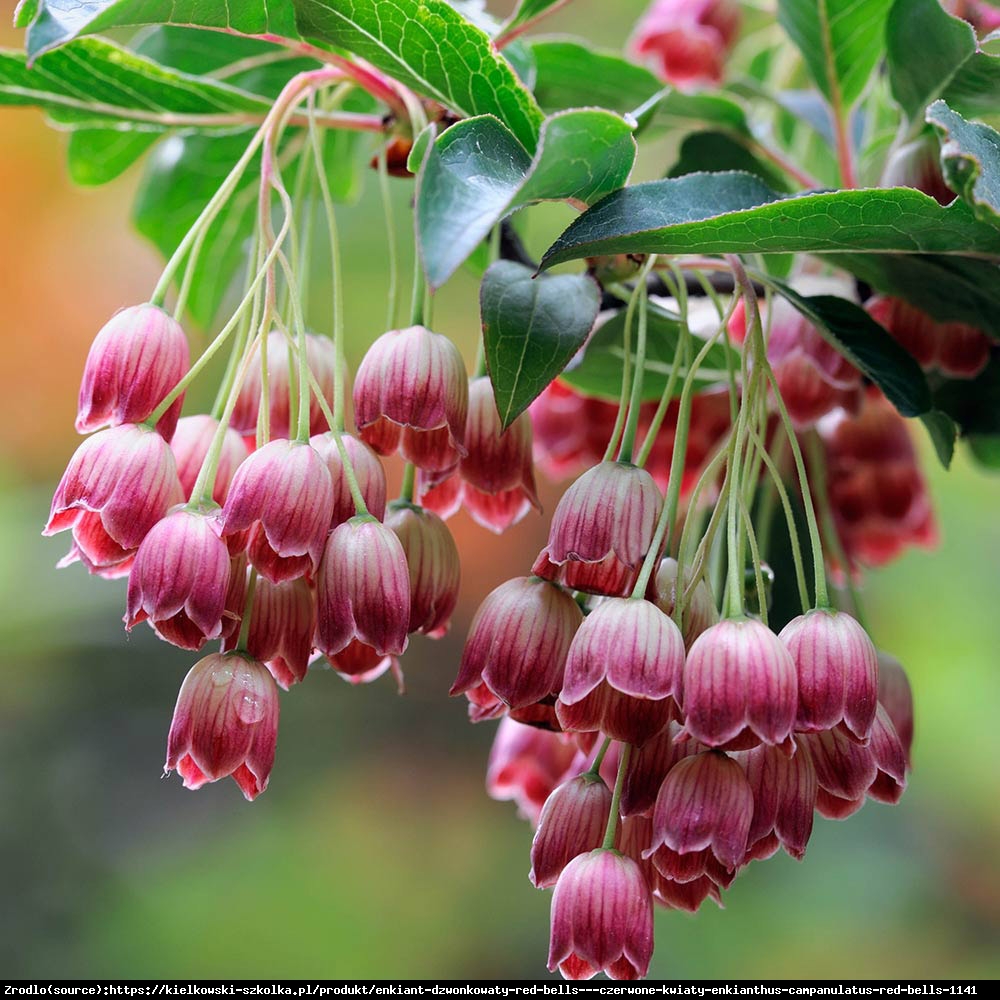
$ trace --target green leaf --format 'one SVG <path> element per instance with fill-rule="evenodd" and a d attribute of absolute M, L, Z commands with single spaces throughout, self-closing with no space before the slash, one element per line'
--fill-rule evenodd
<path fill-rule="evenodd" d="M 967 438 L 971 453 L 977 464 L 984 468 L 992 471 L 1000 469 L 1000 435 L 972 435 Z"/>
<path fill-rule="evenodd" d="M 562 371 L 561 380 L 586 395 L 612 400 L 619 399 L 623 372 L 625 309 L 621 309 L 600 326 L 588 342 L 581 356 Z M 642 400 L 647 401 L 660 399 L 667 386 L 676 353 L 681 328 L 678 320 L 656 304 L 650 303 L 647 312 L 647 343 L 642 386 Z M 727 377 L 726 352 L 730 352 L 734 370 L 739 370 L 739 354 L 721 342 L 710 349 L 692 383 L 699 389 L 725 381 Z M 688 367 L 680 364 L 674 395 L 680 395 Z M 630 352 L 631 371 L 635 372 L 636 346 L 634 335 Z M 694 352 L 701 345 L 695 340 Z"/>
<path fill-rule="evenodd" d="M 750 174 L 732 172 L 716 174 L 704 173 L 635 185 L 610 194 L 574 221 L 544 255 L 541 267 L 587 256 L 634 252 L 702 254 L 797 252 L 801 253 L 874 252 L 1000 254 L 1000 235 L 994 227 L 977 221 L 964 203 L 956 202 L 946 208 L 910 187 L 809 193 L 785 199 Z"/>
<path fill-rule="evenodd" d="M 896 0 L 889 12 L 886 25 L 886 53 L 889 81 L 893 95 L 910 120 L 918 119 L 928 104 L 940 95 L 964 61 L 977 50 L 976 35 L 970 24 L 947 13 L 938 0 Z"/>
<path fill-rule="evenodd" d="M 1000 134 L 984 124 L 968 122 L 950 108 L 944 101 L 937 100 L 927 109 L 926 119 L 935 129 L 941 142 L 941 162 L 946 182 L 971 208 L 978 219 L 1000 226 Z"/>
<path fill-rule="evenodd" d="M 531 42 L 530 50 L 534 58 L 536 71 L 535 96 L 546 113 L 593 104 L 622 114 L 633 112 L 659 94 L 663 95 L 656 103 L 653 118 L 657 123 L 679 127 L 686 125 L 712 125 L 742 134 L 750 135 L 744 110 L 739 103 L 721 95 L 710 93 L 686 93 L 665 87 L 651 72 L 612 53 L 595 50 L 580 42 L 563 40 L 546 39 Z"/>
<path fill-rule="evenodd" d="M 70 137 L 67 153 L 70 176 L 75 183 L 89 186 L 105 184 L 118 177 L 149 150 L 161 138 L 155 133 L 136 132 L 126 129 L 98 129 L 87 128 L 75 130 Z"/>
<path fill-rule="evenodd" d="M 97 33 L 115 27 L 151 24 L 178 24 L 229 30 L 249 35 L 269 33 L 297 38 L 293 0 L 269 0 L 265 3 L 248 0 L 228 0 L 222 3 L 211 0 L 38 0 L 36 13 L 27 33 L 27 51 L 30 60 L 79 36 Z"/>
<path fill-rule="evenodd" d="M 768 282 L 793 306 L 814 325 L 825 338 L 866 376 L 877 385 L 903 416 L 912 417 L 927 413 L 932 406 L 930 389 L 923 371 L 910 354 L 879 324 L 863 309 L 851 301 L 832 295 L 803 296 L 785 284 L 769 278 Z"/>
<path fill-rule="evenodd" d="M 778 0 L 778 20 L 802 54 L 810 73 L 820 90 L 834 107 L 850 108 L 861 94 L 876 64 L 883 52 L 885 22 L 892 0 Z"/>
<path fill-rule="evenodd" d="M 945 469 L 949 469 L 953 458 L 957 434 L 957 428 L 955 423 L 949 415 L 936 409 L 921 415 L 921 419 L 929 434 L 940 462 Z"/>
<path fill-rule="evenodd" d="M 977 326 L 1000 338 L 1000 283 L 997 279 L 997 267 L 984 261 L 953 256 L 878 254 L 828 254 L 824 259 L 833 266 L 842 268 L 881 292 L 903 298 L 940 321 L 958 320 Z"/>
<path fill-rule="evenodd" d="M 487 33 L 464 18 L 444 0 L 294 0 L 301 34 L 343 48 L 360 56 L 405 85 L 464 116 L 496 114 L 528 149 L 533 151 L 543 116 L 530 92 L 522 85 L 508 62 L 495 50 Z"/>
<path fill-rule="evenodd" d="M 784 176 L 774 168 L 755 157 L 743 144 L 724 132 L 705 131 L 693 133 L 685 137 L 680 147 L 677 161 L 668 172 L 667 177 L 679 177 L 687 174 L 711 171 L 741 171 L 755 175 L 775 190 L 788 192 L 790 188 Z"/>
<path fill-rule="evenodd" d="M 1000 435 L 1000 359 L 995 355 L 983 371 L 973 379 L 952 379 L 942 382 L 934 391 L 934 407 L 948 414 L 959 426 L 963 435 Z"/>
<path fill-rule="evenodd" d="M 504 125 L 491 115 L 461 121 L 444 132 L 430 149 L 420 174 L 417 195 L 417 236 L 427 277 L 434 288 L 443 284 L 500 219 L 517 208 L 534 201 L 570 199 L 587 204 L 624 185 L 634 162 L 635 144 L 630 126 L 619 116 L 602 110 L 564 111 L 545 120 L 533 159 Z"/>
<path fill-rule="evenodd" d="M 132 131 L 162 133 L 176 127 L 231 129 L 247 118 L 263 117 L 270 108 L 269 102 L 224 83 L 174 71 L 102 39 L 85 38 L 36 59 L 29 69 L 25 54 L 0 50 L 0 104 L 42 106 L 56 122 L 72 127 L 116 127 L 126 121 Z"/>
<path fill-rule="evenodd" d="M 520 0 L 519 4 L 509 19 L 503 26 L 503 34 L 507 34 L 516 29 L 538 19 L 553 7 L 565 5 L 566 0 Z"/>
<path fill-rule="evenodd" d="M 486 361 L 503 427 L 509 426 L 562 370 L 585 341 L 596 319 L 601 304 L 598 284 L 586 274 L 532 276 L 531 269 L 512 261 L 497 261 L 488 270 L 481 285 L 480 300 Z"/>
<path fill-rule="evenodd" d="M 1000 58 L 978 50 L 962 63 L 941 95 L 951 107 L 965 114 L 993 118 L 1000 116 Z"/>

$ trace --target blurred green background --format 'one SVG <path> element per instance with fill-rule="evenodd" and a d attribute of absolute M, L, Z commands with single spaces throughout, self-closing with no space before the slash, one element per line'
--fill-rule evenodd
<path fill-rule="evenodd" d="M 510 805 L 485 796 L 482 777 L 494 725 L 469 726 L 463 701 L 447 699 L 470 616 L 486 592 L 510 575 L 525 572 L 542 541 L 547 520 L 532 517 L 502 538 L 489 536 L 461 515 L 453 521 L 464 559 L 465 587 L 451 635 L 439 644 L 416 638 L 404 661 L 409 692 L 401 698 L 389 678 L 357 689 L 322 671 L 283 697 L 278 758 L 268 793 L 249 806 L 229 780 L 192 795 L 175 778 L 159 779 L 173 703 L 192 656 L 159 643 L 141 626 L 128 638 L 120 625 L 125 585 L 88 578 L 80 566 L 55 571 L 67 540 L 39 537 L 53 487 L 77 441 L 72 427 L 79 375 L 91 338 L 116 308 L 146 299 L 157 275 L 157 259 L 127 223 L 135 172 L 105 190 L 74 189 L 64 175 L 61 138 L 33 111 L 0 114 L 0 308 L 5 344 L 0 402 L 0 632 L 5 664 L 0 709 L 0 866 L 0 970 L 8 977 L 154 977 L 539 978 L 545 974 L 549 897 L 528 883 L 530 832 Z M 877 641 L 905 663 L 915 687 L 918 729 L 911 786 L 898 808 L 871 804 L 844 824 L 818 819 L 807 859 L 800 865 L 784 857 L 749 867 L 726 897 L 727 910 L 658 914 L 653 977 L 990 978 L 1000 975 L 1000 801 L 996 771 L 1000 753 L 999 481 L 974 468 L 962 453 L 946 475 L 918 433 L 944 540 L 936 553 L 914 552 L 867 580 L 866 595 Z M 382 327 L 387 276 L 372 174 L 360 205 L 341 211 L 353 358 Z M 581 0 L 552 21 L 551 30 L 584 33 L 610 47 L 622 44 L 642 4 Z M 471 363 L 478 321 L 475 279 L 462 273 L 439 297 L 435 325 L 461 342 Z M 410 186 L 393 182 L 401 232 Z M 189 397 L 189 412 L 212 395 L 208 386 Z M 0 44 L 21 44 L 4 24 Z M 544 490 L 549 511 L 559 492 Z"/>

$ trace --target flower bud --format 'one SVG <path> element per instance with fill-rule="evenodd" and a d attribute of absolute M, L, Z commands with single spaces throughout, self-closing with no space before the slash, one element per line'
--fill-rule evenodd
<path fill-rule="evenodd" d="M 185 499 L 190 500 L 193 489 L 218 428 L 218 421 L 209 415 L 200 414 L 180 418 L 170 444 L 175 459 L 179 478 Z M 225 501 L 230 484 L 237 469 L 248 456 L 249 452 L 242 436 L 231 428 L 227 428 L 212 490 L 212 500 L 221 506 Z"/>
<path fill-rule="evenodd" d="M 630 43 L 630 49 L 638 59 L 647 63 L 661 79 L 680 87 L 686 87 L 718 82 L 722 79 L 724 61 L 738 34 L 741 19 L 739 4 L 733 0 L 654 0 L 638 23 Z"/>
<path fill-rule="evenodd" d="M 141 423 L 150 416 L 188 370 L 189 356 L 187 340 L 181 326 L 159 307 L 148 304 L 121 309 L 100 331 L 92 344 L 85 366 L 80 392 L 76 428 L 79 433 L 88 433 L 106 426 Z M 182 394 L 160 419 L 156 429 L 168 442 L 173 434 L 183 402 Z"/>
<path fill-rule="evenodd" d="M 720 884 L 728 884 L 724 873 L 733 873 L 744 858 L 754 810 L 753 794 L 744 772 L 737 763 L 720 751 L 708 751 L 680 761 L 669 771 L 659 791 L 653 813 L 653 840 L 645 854 L 664 877 L 685 883 L 706 874 Z"/>
<path fill-rule="evenodd" d="M 573 741 L 564 734 L 546 731 L 505 717 L 500 720 L 488 759 L 486 785 L 489 796 L 499 801 L 515 800 L 522 816 L 537 825 L 543 804 L 558 784 L 565 778 L 577 755 L 577 749 Z"/>
<path fill-rule="evenodd" d="M 653 539 L 656 524 L 663 502 L 659 489 L 648 472 L 625 462 L 603 462 L 584 473 L 563 495 L 554 514 L 547 544 L 532 571 L 546 579 L 562 581 L 567 587 L 615 596 L 625 596 L 633 583 Z"/>
<path fill-rule="evenodd" d="M 849 614 L 825 609 L 813 611 L 790 620 L 779 636 L 791 654 L 797 669 L 798 706 L 795 729 L 800 732 L 817 732 L 843 724 L 848 734 L 862 742 L 868 739 L 874 718 L 878 691 L 878 662 L 876 650 L 864 629 Z"/>
<path fill-rule="evenodd" d="M 399 539 L 392 530 L 369 516 L 358 516 L 337 527 L 328 538 L 317 576 L 318 614 L 316 644 L 327 656 L 339 653 L 355 638 L 370 646 L 381 656 L 401 654 L 406 649 L 411 606 L 409 574 L 405 553 Z"/>
<path fill-rule="evenodd" d="M 252 564 L 272 582 L 278 583 L 318 567 L 332 519 L 333 488 L 327 465 L 310 445 L 281 439 L 272 441 L 250 455 L 236 471 L 222 511 L 223 537 L 230 537 L 248 529 L 255 529 L 248 549 Z M 279 562 L 284 559 L 294 560 L 286 566 Z"/>
<path fill-rule="evenodd" d="M 346 433 L 341 433 L 341 439 L 369 513 L 378 520 L 383 520 L 386 507 L 387 488 L 385 470 L 375 452 L 365 443 Z M 327 465 L 333 485 L 333 514 L 331 526 L 335 527 L 353 517 L 357 513 L 344 468 L 340 452 L 333 431 L 311 437 L 310 443 Z"/>
<path fill-rule="evenodd" d="M 555 709 L 564 728 L 583 731 L 600 730 L 613 738 L 641 746 L 667 725 L 674 712 L 673 692 L 684 662 L 683 637 L 673 621 L 649 601 L 609 597 L 584 620 L 570 647 L 563 686 Z"/>
<path fill-rule="evenodd" d="M 81 559 L 91 572 L 123 562 L 131 556 L 156 522 L 164 516 L 169 508 L 181 502 L 181 490 L 173 457 L 168 445 L 158 433 L 142 426 L 125 424 L 99 432 L 83 441 L 71 459 L 54 495 L 49 518 L 42 534 L 51 535 L 72 528 L 74 546 L 67 560 Z"/>
<path fill-rule="evenodd" d="M 468 407 L 468 382 L 461 354 L 448 338 L 419 326 L 384 333 L 372 344 L 358 368 L 353 391 L 355 419 L 361 438 L 381 454 L 389 454 L 399 448 L 404 458 L 422 469 L 439 472 L 453 468 L 466 453 L 464 438 Z"/>
<path fill-rule="evenodd" d="M 584 617 L 575 601 L 559 587 L 536 578 L 520 577 L 505 582 L 488 595 L 474 616 L 463 653 L 458 676 L 449 693 L 453 695 L 467 693 L 482 682 L 494 696 L 513 709 L 527 706 L 560 692 L 567 655 L 572 640 Z"/>
<path fill-rule="evenodd" d="M 221 540 L 218 519 L 181 508 L 169 514 L 152 528 L 140 545 L 130 572 L 125 623 L 129 631 L 139 622 L 149 619 L 159 635 L 167 641 L 184 649 L 197 650 L 209 639 L 219 638 L 222 633 L 226 598 L 230 583 L 230 557 L 225 543 Z"/>
<path fill-rule="evenodd" d="M 298 415 L 291 413 L 291 384 L 298 376 L 298 358 L 288 337 L 282 331 L 272 331 L 267 338 L 267 362 L 269 429 L 271 439 L 293 438 Z M 262 379 L 260 349 L 257 345 L 247 369 L 231 419 L 231 427 L 243 435 L 255 434 L 262 398 Z M 336 354 L 332 339 L 314 334 L 306 334 L 307 363 L 324 398 L 331 407 L 337 388 L 335 382 Z M 310 397 L 310 434 L 319 434 L 328 427 L 321 404 L 312 391 Z"/>
<path fill-rule="evenodd" d="M 708 582 L 703 578 L 696 586 L 687 606 L 683 608 L 682 631 L 686 648 L 690 648 L 696 638 L 719 621 L 719 614 Z M 654 579 L 655 603 L 667 616 L 673 616 L 677 598 L 677 561 L 670 556 L 661 560 Z M 685 570 L 685 590 L 690 584 L 691 574 L 689 568 Z"/>
<path fill-rule="evenodd" d="M 439 638 L 446 634 L 458 598 L 461 573 L 460 556 L 453 537 L 445 524 L 436 514 L 408 504 L 393 504 L 384 523 L 399 537 L 406 558 L 409 574 L 411 604 L 408 631 L 425 633 L 434 638 Z"/>
<path fill-rule="evenodd" d="M 279 712 L 278 693 L 274 681 L 263 664 L 244 653 L 213 653 L 199 661 L 188 674 L 181 687 L 169 733 L 165 772 L 176 770 L 183 779 L 185 787 L 193 790 L 231 774 L 249 802 L 266 789 L 274 758 Z"/>
<path fill-rule="evenodd" d="M 737 750 L 765 743 L 790 747 L 797 709 L 797 686 L 795 662 L 780 639 L 760 622 L 750 619 L 730 619 L 708 628 L 692 645 L 682 673 L 682 684 L 678 699 L 684 713 L 684 734 L 698 740 L 706 746 Z"/>
<path fill-rule="evenodd" d="M 260 577 L 256 583 L 247 638 L 247 651 L 254 657 L 263 661 L 279 686 L 285 690 L 304 679 L 309 665 L 316 622 L 316 601 L 313 589 L 304 577 L 273 585 L 266 577 Z M 236 630 L 226 645 L 235 645 Z"/>
<path fill-rule="evenodd" d="M 529 877 L 535 888 L 548 888 L 554 886 L 561 872 L 573 858 L 601 846 L 610 811 L 612 798 L 610 790 L 601 777 L 587 772 L 563 783 L 552 792 L 543 807 L 531 849 L 532 868 Z"/>
<path fill-rule="evenodd" d="M 550 948 L 547 966 L 551 972 L 558 968 L 564 979 L 589 979 L 601 971 L 616 980 L 633 980 L 646 975 L 653 948 L 653 910 L 651 893 L 637 863 L 615 851 L 598 849 L 572 859 L 559 876 L 552 899 Z"/>

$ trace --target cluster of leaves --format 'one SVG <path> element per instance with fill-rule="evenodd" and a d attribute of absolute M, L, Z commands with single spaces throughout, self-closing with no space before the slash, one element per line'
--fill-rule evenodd
<path fill-rule="evenodd" d="M 947 14 L 936 0 L 778 0 L 778 20 L 802 56 L 802 91 L 773 92 L 768 85 L 770 64 L 785 38 L 758 52 L 745 76 L 727 88 L 694 94 L 663 87 L 647 70 L 579 40 L 519 37 L 499 51 L 490 38 L 516 35 L 557 0 L 523 0 L 506 25 L 496 24 L 476 0 L 228 0 L 23 0 L 15 21 L 27 29 L 25 53 L 0 52 L 0 102 L 41 106 L 57 125 L 70 129 L 69 166 L 77 181 L 108 182 L 151 149 L 135 211 L 136 225 L 166 254 L 173 249 L 237 158 L 283 84 L 327 53 L 350 54 L 367 62 L 461 120 L 445 129 L 430 128 L 416 140 L 409 163 L 417 171 L 416 236 L 428 283 L 439 288 L 504 218 L 539 200 L 568 201 L 584 210 L 543 255 L 540 275 L 522 264 L 502 260 L 486 271 L 481 296 L 488 364 L 504 421 L 512 421 L 581 348 L 593 326 L 602 299 L 593 278 L 584 273 L 548 273 L 551 266 L 592 256 L 631 253 L 740 255 L 757 261 L 757 276 L 809 317 L 906 415 L 923 417 L 945 463 L 959 431 L 973 438 L 983 461 L 998 453 L 997 362 L 972 384 L 932 383 L 879 325 L 846 298 L 800 296 L 784 282 L 791 254 L 813 254 L 874 289 L 905 298 L 940 320 L 961 320 L 1000 338 L 1000 135 L 992 127 L 1000 109 L 1000 57 L 981 47 L 971 26 Z M 838 122 L 861 143 L 856 161 L 863 180 L 875 180 L 887 156 L 930 129 L 940 138 L 943 177 L 959 197 L 946 208 L 913 188 L 822 189 L 838 182 L 828 151 Z M 209 324 L 244 259 L 253 225 L 253 169 L 207 236 L 213 265 L 195 281 L 190 305 L 196 320 Z M 683 136 L 677 160 L 660 180 L 628 186 L 640 139 L 666 130 Z M 347 199 L 357 189 L 361 149 L 356 133 L 339 132 L 327 148 L 334 196 Z M 616 377 L 606 335 L 590 344 L 602 362 L 581 365 L 572 376 L 581 389 L 606 394 Z M 671 317 L 652 312 L 649 388 L 654 389 L 677 335 Z M 767 142 L 799 152 L 799 169 L 768 153 Z M 343 108 L 362 111 L 375 107 L 366 95 L 352 91 Z M 293 127 L 285 137 L 290 171 L 300 136 Z M 96 35 L 125 29 L 126 46 Z M 814 189 L 801 194 L 803 172 L 819 179 Z"/>

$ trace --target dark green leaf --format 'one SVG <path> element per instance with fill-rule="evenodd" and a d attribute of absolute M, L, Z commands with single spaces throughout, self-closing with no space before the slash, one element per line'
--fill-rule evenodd
<path fill-rule="evenodd" d="M 886 54 L 890 84 L 893 95 L 910 120 L 918 120 L 929 103 L 939 96 L 965 60 L 976 51 L 976 35 L 970 24 L 947 13 L 938 0 L 895 0 L 889 13 L 886 26 Z"/>
<path fill-rule="evenodd" d="M 983 117 L 997 117 L 1000 113 L 1000 58 L 978 50 L 970 56 L 956 71 L 950 82 L 941 95 L 951 107 L 965 114 Z"/>
<path fill-rule="evenodd" d="M 677 177 L 697 172 L 738 170 L 755 175 L 775 190 L 788 192 L 790 188 L 784 176 L 774 168 L 758 159 L 741 143 L 726 133 L 713 131 L 691 133 L 682 141 L 677 162 L 672 167 L 666 176 Z"/>
<path fill-rule="evenodd" d="M 996 266 L 985 261 L 949 256 L 854 253 L 850 254 L 831 254 L 824 258 L 828 263 L 846 270 L 879 291 L 905 299 L 940 321 L 958 320 L 977 326 L 1000 338 L 1000 273 Z"/>
<path fill-rule="evenodd" d="M 596 282 L 587 275 L 541 275 L 533 278 L 531 269 L 511 261 L 498 261 L 491 266 L 484 277 L 480 293 L 480 301 L 486 360 L 503 426 L 509 426 L 562 370 L 582 345 L 593 326 L 600 308 L 600 293 Z"/>
<path fill-rule="evenodd" d="M 262 118 L 270 108 L 269 102 L 226 84 L 172 70 L 102 39 L 85 38 L 40 57 L 28 68 L 25 54 L 0 50 L 0 104 L 31 105 L 43 107 L 56 122 L 74 127 L 116 127 L 121 122 L 128 122 L 133 131 L 160 133 L 176 127 L 234 128 L 247 118 Z"/>
<path fill-rule="evenodd" d="M 990 470 L 1000 470 L 1000 435 L 972 435 L 967 438 L 971 453 L 978 465 Z"/>
<path fill-rule="evenodd" d="M 921 419 L 929 434 L 940 462 L 945 469 L 949 469 L 953 458 L 957 434 L 957 428 L 955 423 L 949 415 L 939 410 L 935 409 L 921 415 Z"/>
<path fill-rule="evenodd" d="M 231 0 L 221 3 L 216 0 L 39 0 L 36 14 L 28 30 L 26 51 L 32 59 L 81 35 L 92 34 L 116 27 L 150 24 L 177 24 L 229 30 L 249 35 L 269 33 L 297 38 L 293 0 L 270 0 L 266 4 L 253 0 Z"/>
<path fill-rule="evenodd" d="M 950 415 L 959 426 L 963 435 L 1000 435 L 1000 359 L 995 355 L 985 369 L 975 379 L 947 380 L 934 390 L 934 407 Z"/>
<path fill-rule="evenodd" d="M 585 395 L 614 400 L 619 399 L 623 371 L 625 310 L 621 309 L 600 326 L 588 342 L 582 355 L 562 372 L 561 379 Z M 647 313 L 647 344 L 641 397 L 646 401 L 661 399 L 670 376 L 681 328 L 679 321 L 655 304 L 650 304 Z M 694 383 L 698 389 L 727 379 L 726 351 L 731 351 L 734 370 L 739 370 L 739 355 L 722 342 L 711 348 L 695 377 Z M 675 386 L 675 395 L 680 395 L 688 369 L 682 363 Z M 631 352 L 631 370 L 635 372 L 636 354 L 635 335 L 633 331 Z M 701 342 L 694 340 L 693 352 L 697 352 Z"/>
<path fill-rule="evenodd" d="M 542 267 L 593 255 L 637 252 L 701 254 L 799 252 L 811 253 L 874 252 L 1000 254 L 1000 235 L 994 227 L 976 220 L 965 204 L 957 202 L 946 208 L 914 189 L 898 188 L 811 193 L 784 199 L 757 178 L 742 172 L 699 174 L 641 184 L 612 193 L 575 220 L 543 256 Z"/>
<path fill-rule="evenodd" d="M 496 114 L 528 149 L 533 151 L 543 116 L 533 97 L 520 82 L 507 61 L 495 49 L 487 33 L 464 18 L 443 0 L 294 0 L 302 35 L 338 46 L 364 58 L 399 81 L 464 116 Z"/>
<path fill-rule="evenodd" d="M 879 324 L 863 308 L 848 300 L 831 295 L 802 296 L 789 286 L 768 278 L 769 283 L 792 305 L 816 326 L 819 332 L 864 374 L 873 381 L 904 416 L 911 417 L 926 413 L 932 406 L 930 389 L 923 371 L 910 354 Z"/>
<path fill-rule="evenodd" d="M 436 140 L 425 160 L 419 179 L 417 197 L 417 231 L 420 250 L 429 282 L 440 287 L 505 214 L 532 201 L 570 199 L 588 204 L 625 183 L 635 158 L 635 145 L 630 126 L 619 116 L 599 109 L 562 112 L 545 120 L 533 159 L 504 125 L 491 115 L 466 120 L 453 125 Z"/>
<path fill-rule="evenodd" d="M 782 26 L 802 54 L 810 73 L 820 90 L 833 106 L 850 107 L 860 96 L 883 50 L 885 22 L 892 0 L 778 0 L 778 17 Z"/>
<path fill-rule="evenodd" d="M 945 101 L 937 100 L 928 108 L 926 119 L 935 129 L 941 142 L 941 162 L 946 181 L 970 206 L 978 219 L 1000 226 L 1000 134 L 984 124 L 968 122 L 949 108 Z"/>

